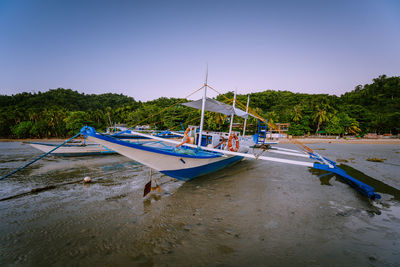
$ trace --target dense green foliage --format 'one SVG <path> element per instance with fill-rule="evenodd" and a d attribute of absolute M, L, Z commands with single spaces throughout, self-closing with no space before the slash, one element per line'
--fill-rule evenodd
<path fill-rule="evenodd" d="M 353 91 L 346 93 L 340 97 L 332 95 L 315 95 L 294 93 L 286 91 L 274 91 L 270 90 L 258 93 L 251 94 L 250 101 L 250 107 L 257 107 L 258 113 L 262 116 L 274 122 L 290 122 L 291 126 L 289 130 L 290 134 L 295 135 L 314 134 L 318 132 L 323 132 L 327 134 L 336 135 L 375 133 L 381 134 L 386 133 L 398 134 L 400 129 L 400 77 L 387 77 L 383 75 L 373 80 L 373 84 L 368 84 L 363 86 L 359 85 Z M 243 103 L 246 103 L 246 96 L 239 96 L 239 100 Z"/>
<path fill-rule="evenodd" d="M 185 127 L 189 124 L 199 124 L 201 112 L 178 104 L 185 99 L 167 98 L 163 97 L 143 103 L 127 96 L 115 94 L 87 95 L 68 89 L 59 88 L 42 93 L 23 93 L 11 96 L 0 95 L 0 137 L 20 138 L 37 137 L 64 137 L 74 134 L 84 125 L 90 125 L 99 130 L 103 130 L 114 123 L 125 123 L 131 126 L 148 124 L 160 129 L 181 129 L 180 122 Z M 335 135 L 360 134 L 369 132 L 398 134 L 400 127 L 400 77 L 387 77 L 383 75 L 373 80 L 372 84 L 358 86 L 352 91 L 339 96 L 320 94 L 315 95 L 269 90 L 250 95 L 250 107 L 257 113 L 271 122 L 291 122 L 289 134 L 296 135 L 323 133 Z M 206 128 L 212 130 L 226 130 L 229 126 L 229 118 L 219 114 L 206 112 L 205 119 Z M 233 99 L 233 92 L 218 96 L 218 100 L 228 103 L 227 98 Z M 247 103 L 247 95 L 237 95 L 238 105 Z M 256 119 L 250 119 L 249 124 L 257 125 Z M 239 117 L 234 122 L 242 122 Z"/>

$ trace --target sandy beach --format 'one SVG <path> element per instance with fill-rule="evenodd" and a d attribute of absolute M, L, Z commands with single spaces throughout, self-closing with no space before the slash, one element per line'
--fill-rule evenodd
<path fill-rule="evenodd" d="M 161 186 L 163 192 L 153 192 L 143 199 L 143 189 L 149 178 L 149 168 L 120 155 L 65 158 L 48 157 L 2 181 L 0 196 L 0 214 L 2 221 L 0 225 L 0 266 L 38 266 L 67 265 L 80 266 L 165 266 L 266 266 L 291 266 L 295 265 L 314 266 L 398 266 L 400 237 L 400 182 L 398 175 L 400 169 L 398 147 L 391 145 L 374 145 L 372 149 L 366 144 L 317 143 L 308 145 L 330 159 L 340 159 L 342 168 L 374 188 L 383 198 L 378 201 L 371 201 L 337 177 L 320 171 L 298 166 L 254 160 L 245 160 L 222 170 L 185 183 L 156 172 L 152 173 Z M 0 143 L 0 176 L 21 166 L 42 152 L 17 142 Z M 385 158 L 385 162 L 372 162 L 365 159 L 370 158 Z M 82 180 L 87 176 L 92 178 L 92 183 L 86 184 Z M 295 149 L 295 145 L 281 144 L 284 148 Z"/>

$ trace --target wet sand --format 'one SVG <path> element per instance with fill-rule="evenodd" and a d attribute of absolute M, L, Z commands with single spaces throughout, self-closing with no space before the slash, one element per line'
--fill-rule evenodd
<path fill-rule="evenodd" d="M 163 190 L 161 194 L 153 194 L 146 198 L 142 198 L 144 184 L 148 181 L 149 169 L 118 155 L 69 159 L 49 158 L 1 182 L 0 198 L 15 195 L 49 185 L 57 185 L 53 189 L 0 202 L 0 245 L 0 264 L 29 266 L 58 265 L 141 266 L 162 265 L 195 266 L 199 265 L 260 266 L 322 265 L 327 266 L 397 266 L 400 258 L 400 200 L 400 146 L 386 145 L 375 145 L 374 149 L 362 144 L 347 144 L 319 143 L 309 146 L 331 159 L 340 161 L 364 174 L 382 196 L 382 200 L 375 202 L 369 200 L 334 176 L 319 177 L 322 173 L 301 167 L 261 161 L 246 160 L 218 172 L 185 183 L 154 173 Z M 0 144 L 0 174 L 4 174 L 34 156 L 40 154 L 27 145 L 13 142 Z M 386 158 L 383 163 L 366 161 L 367 157 Z M 94 181 L 90 184 L 83 184 L 82 178 L 89 175 Z M 293 145 L 282 145 L 289 148 Z"/>

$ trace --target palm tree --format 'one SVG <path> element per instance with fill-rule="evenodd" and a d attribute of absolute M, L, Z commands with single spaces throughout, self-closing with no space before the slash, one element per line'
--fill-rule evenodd
<path fill-rule="evenodd" d="M 351 122 L 353 123 L 349 126 L 345 128 L 345 130 L 347 133 L 354 134 L 359 134 L 357 133 L 361 132 L 361 130 L 358 126 L 358 122 Z"/>
<path fill-rule="evenodd" d="M 279 121 L 279 116 L 275 111 L 271 111 L 267 113 L 266 116 L 268 119 L 268 121 L 272 124 L 273 124 L 277 121 Z"/>
<path fill-rule="evenodd" d="M 314 120 L 317 124 L 316 134 L 317 134 L 320 128 L 320 125 L 325 122 L 329 121 L 329 116 L 327 112 L 324 108 L 319 108 L 321 107 L 317 106 L 317 111 L 314 115 Z"/>
<path fill-rule="evenodd" d="M 112 108 L 108 106 L 107 108 L 106 106 L 106 113 L 108 117 L 109 121 L 109 125 L 111 128 L 113 124 L 112 123 L 111 118 L 111 114 Z"/>
<path fill-rule="evenodd" d="M 227 116 L 223 114 L 214 112 L 213 113 L 214 116 L 213 117 L 217 125 L 219 125 L 224 124 L 227 118 Z"/>
<path fill-rule="evenodd" d="M 293 112 L 292 110 L 293 117 L 292 115 L 292 120 L 297 123 L 301 120 L 303 116 L 302 115 L 302 107 L 299 105 L 297 105 L 293 107 Z"/>
<path fill-rule="evenodd" d="M 37 122 L 39 119 L 40 115 L 41 115 L 39 110 L 37 109 L 31 108 L 27 110 L 28 116 L 30 121 L 35 122 Z"/>

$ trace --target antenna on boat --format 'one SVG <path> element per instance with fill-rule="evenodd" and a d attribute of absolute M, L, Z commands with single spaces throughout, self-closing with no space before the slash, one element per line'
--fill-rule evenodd
<path fill-rule="evenodd" d="M 206 71 L 206 75 L 205 84 L 203 85 L 207 86 L 208 78 L 208 64 L 207 62 Z"/>
<path fill-rule="evenodd" d="M 207 63 L 206 73 L 206 77 L 205 81 L 203 90 L 204 88 L 204 93 L 202 101 L 201 119 L 200 126 L 199 135 L 198 146 L 201 146 L 202 134 L 204 122 L 204 115 L 206 100 L 207 87 L 208 73 L 208 65 Z"/>

